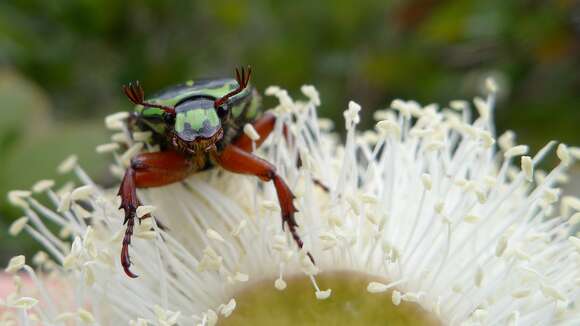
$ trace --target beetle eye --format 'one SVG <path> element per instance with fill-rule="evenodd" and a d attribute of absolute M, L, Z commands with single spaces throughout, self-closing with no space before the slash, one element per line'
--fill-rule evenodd
<path fill-rule="evenodd" d="M 226 107 L 222 105 L 217 108 L 217 113 L 220 118 L 222 118 L 226 116 L 228 112 L 228 111 Z"/>
<path fill-rule="evenodd" d="M 172 124 L 175 120 L 175 115 L 173 114 L 163 114 L 163 120 L 168 124 Z"/>

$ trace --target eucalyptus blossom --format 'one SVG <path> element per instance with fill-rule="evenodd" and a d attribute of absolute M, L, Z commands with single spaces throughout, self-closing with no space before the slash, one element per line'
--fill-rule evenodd
<path fill-rule="evenodd" d="M 118 260 L 123 232 L 122 217 L 116 192 L 97 185 L 84 171 L 73 156 L 60 165 L 59 172 L 75 174 L 77 182 L 57 188 L 51 180 L 40 181 L 29 191 L 12 191 L 8 196 L 12 203 L 22 208 L 25 215 L 12 224 L 10 232 L 15 235 L 25 231 L 45 247 L 31 259 L 16 255 L 5 271 L 15 273 L 15 283 L 21 285 L 23 274 L 34 280 L 34 288 L 20 287 L 1 302 L 7 307 L 2 320 L 57 325 L 73 321 L 106 325 L 191 325 L 209 325 L 235 317 L 247 293 L 265 287 L 285 293 L 297 284 L 294 279 L 306 279 L 312 285 L 308 295 L 320 301 L 332 301 L 336 290 L 353 280 L 363 280 L 350 296 L 388 297 L 390 302 L 371 305 L 372 309 L 400 309 L 408 303 L 419 307 L 411 314 L 422 314 L 441 324 L 524 325 L 571 325 L 580 323 L 578 296 L 580 292 L 580 240 L 573 233 L 574 225 L 580 222 L 580 199 L 562 195 L 558 185 L 566 176 L 566 169 L 580 156 L 579 149 L 551 142 L 534 154 L 525 145 L 518 145 L 512 131 L 496 137 L 493 116 L 496 87 L 491 79 L 487 84 L 488 94 L 471 102 L 457 100 L 444 107 L 397 99 L 387 109 L 375 111 L 376 128 L 359 133 L 361 106 L 351 101 L 344 113 L 346 140 L 342 145 L 329 120 L 318 118 L 319 94 L 313 86 L 302 86 L 303 100 L 294 100 L 280 87 L 268 87 L 266 95 L 275 96 L 280 103 L 272 110 L 278 117 L 275 130 L 256 153 L 274 164 L 295 192 L 296 218 L 305 245 L 301 252 L 280 225 L 275 189 L 247 176 L 234 175 L 217 169 L 193 175 L 185 181 L 161 188 L 139 189 L 143 205 L 136 211 L 139 216 L 153 215 L 137 226 L 132 244 L 134 269 L 140 278 L 127 279 Z M 148 143 L 148 133 L 129 134 L 125 121 L 128 114 L 123 112 L 107 117 L 106 126 L 114 131 L 111 143 L 98 146 L 97 151 L 112 157 L 111 172 L 120 178 L 131 157 L 140 152 L 157 150 Z M 555 151 L 560 163 L 548 173 L 537 169 L 539 162 Z M 45 193 L 53 204 L 47 206 L 35 198 Z M 243 129 L 253 140 L 257 136 L 250 125 Z M 293 315 L 297 309 L 290 304 L 282 314 Z M 323 283 L 324 275 L 341 275 Z M 284 124 L 292 137 L 284 137 Z M 314 265 L 305 253 L 312 252 Z"/>

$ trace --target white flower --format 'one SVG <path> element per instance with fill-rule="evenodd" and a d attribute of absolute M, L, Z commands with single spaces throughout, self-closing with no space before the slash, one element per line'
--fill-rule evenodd
<path fill-rule="evenodd" d="M 523 156 L 528 148 L 514 145 L 512 133 L 500 138 L 498 151 L 492 121 L 494 94 L 474 102 L 481 116 L 471 123 L 468 102 L 451 102 L 453 110 L 430 105 L 424 107 L 413 101 L 394 100 L 391 109 L 377 112 L 377 130 L 357 134 L 360 106 L 352 101 L 345 113 L 347 132 L 346 145 L 338 145 L 335 135 L 329 134 L 326 120 L 320 129 L 316 109 L 321 100 L 313 87 L 301 88 L 309 101 L 294 101 L 285 90 L 272 86 L 267 93 L 278 97 L 281 103 L 275 110 L 280 118 L 274 132 L 257 153 L 274 164 L 296 193 L 297 219 L 306 248 L 300 253 L 289 235 L 282 231 L 275 191 L 269 183 L 260 187 L 257 179 L 216 170 L 193 175 L 184 182 L 161 188 L 138 191 L 145 206 L 139 209 L 141 215 L 152 212 L 165 227 L 161 229 L 152 218 L 137 226 L 131 250 L 137 280 L 126 277 L 119 263 L 123 219 L 114 190 L 106 190 L 93 183 L 72 157 L 59 168 L 60 172 L 73 171 L 82 185 L 54 191 L 50 182 L 35 186 L 33 191 L 47 193 L 54 207 L 45 207 L 27 191 L 11 192 L 8 197 L 25 211 L 26 219 L 19 219 L 13 230 L 24 230 L 43 244 L 51 259 L 43 253 L 32 259 L 38 266 L 36 272 L 20 258 L 9 269 L 22 268 L 36 281 L 37 299 L 15 294 L 10 302 L 30 302 L 13 317 L 24 323 L 33 317 L 51 325 L 67 319 L 103 324 L 164 325 L 211 324 L 234 313 L 242 287 L 265 280 L 281 292 L 293 284 L 286 281 L 290 275 L 303 274 L 311 279 L 316 298 L 322 300 L 332 296 L 331 288 L 319 288 L 316 276 L 335 270 L 357 272 L 372 278 L 360 291 L 375 294 L 392 290 L 392 303 L 415 302 L 446 324 L 580 324 L 578 297 L 580 293 L 580 240 L 572 235 L 573 223 L 579 223 L 577 199 L 569 197 L 561 215 L 554 206 L 560 194 L 557 183 L 579 150 L 558 146 L 559 165 L 547 174 L 537 170 L 538 163 L 555 147 L 553 142 L 531 156 Z M 127 115 L 119 113 L 106 119 L 107 126 L 124 132 L 112 138 L 122 145 L 100 145 L 98 152 L 113 153 L 116 163 L 111 169 L 118 176 L 130 157 L 142 149 L 156 150 L 141 142 L 133 143 L 122 121 Z M 49 290 L 37 275 L 41 270 L 66 281 L 57 292 Z M 295 142 L 291 145 L 284 140 L 281 124 L 287 124 Z M 61 226 L 64 240 L 50 231 L 46 224 Z M 306 250 L 314 254 L 316 266 L 306 257 Z M 331 189 L 327 193 L 315 184 L 319 181 Z M 295 166 L 299 155 L 303 163 L 301 169 Z M 126 153 L 117 152 L 129 142 Z"/>

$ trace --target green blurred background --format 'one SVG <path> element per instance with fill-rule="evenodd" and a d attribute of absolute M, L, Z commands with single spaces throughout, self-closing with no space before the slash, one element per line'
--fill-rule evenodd
<path fill-rule="evenodd" d="M 119 89 L 122 84 L 139 79 L 148 93 L 165 86 L 197 77 L 230 76 L 235 66 L 251 64 L 254 70 L 253 82 L 260 89 L 273 84 L 287 88 L 296 96 L 301 85 L 306 83 L 318 86 L 323 102 L 320 115 L 334 119 L 340 131 L 343 125 L 341 113 L 352 98 L 363 105 L 363 128 L 372 126 L 372 110 L 386 107 L 393 98 L 415 99 L 425 104 L 432 102 L 445 103 L 454 98 L 470 98 L 481 93 L 481 81 L 487 76 L 494 76 L 502 88 L 497 116 L 498 130 L 513 129 L 518 134 L 518 143 L 530 144 L 533 152 L 551 138 L 571 144 L 580 143 L 580 3 L 572 0 L 535 1 L 529 0 L 446 1 L 424 0 L 400 1 L 314 1 L 310 0 L 272 1 L 218 0 L 200 2 L 182 1 L 149 1 L 85 0 L 51 1 L 40 0 L 0 1 L 0 195 L 12 189 L 27 189 L 38 179 L 51 178 L 63 181 L 55 172 L 56 165 L 72 152 L 78 154 L 82 165 L 101 183 L 111 184 L 106 159 L 95 154 L 94 146 L 108 141 L 109 134 L 103 126 L 103 117 L 109 113 L 131 108 Z M 4 194 L 0 198 L 0 262 L 15 253 L 31 253 L 32 241 L 10 238 L 6 232 L 8 225 L 22 213 L 8 206 Z"/>

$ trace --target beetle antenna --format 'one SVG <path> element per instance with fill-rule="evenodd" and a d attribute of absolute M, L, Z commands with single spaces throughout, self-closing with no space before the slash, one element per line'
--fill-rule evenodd
<path fill-rule="evenodd" d="M 252 69 L 248 65 L 247 70 L 243 68 L 235 68 L 236 78 L 237 83 L 238 81 L 238 87 L 224 96 L 218 99 L 214 103 L 214 107 L 217 108 L 221 106 L 228 101 L 229 98 L 238 94 L 244 90 L 248 85 L 250 80 Z"/>
<path fill-rule="evenodd" d="M 145 107 L 158 108 L 164 110 L 164 112 L 175 115 L 175 108 L 158 104 L 150 103 L 144 101 L 144 92 L 138 80 L 134 84 L 130 82 L 128 86 L 126 85 L 122 86 L 124 94 L 128 97 L 130 101 L 137 105 L 141 105 Z"/>

